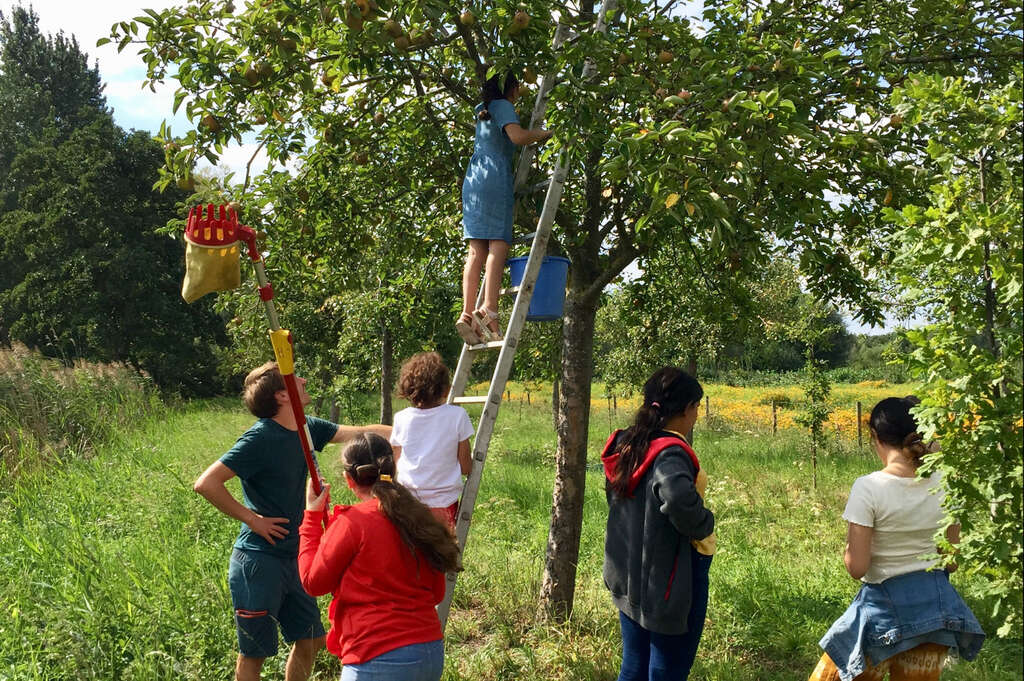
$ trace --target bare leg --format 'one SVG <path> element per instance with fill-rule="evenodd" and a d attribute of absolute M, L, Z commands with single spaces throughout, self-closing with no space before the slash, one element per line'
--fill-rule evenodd
<path fill-rule="evenodd" d="M 509 249 L 509 244 L 502 240 L 489 240 L 485 276 L 485 288 L 484 307 L 491 311 L 498 311 L 498 298 L 505 265 Z"/>
<path fill-rule="evenodd" d="M 314 639 L 300 639 L 294 643 L 286 665 L 285 676 L 285 681 L 307 681 L 311 673 L 316 653 L 325 646 L 325 637 L 319 637 Z"/>
<path fill-rule="evenodd" d="M 236 681 L 259 681 L 261 669 L 264 662 L 265 658 L 249 657 L 239 654 L 237 659 L 235 677 Z"/>
<path fill-rule="evenodd" d="M 488 256 L 488 241 L 483 239 L 470 239 L 468 252 L 463 274 L 463 292 L 464 300 L 463 313 L 468 314 L 473 311 L 477 298 L 481 271 Z"/>

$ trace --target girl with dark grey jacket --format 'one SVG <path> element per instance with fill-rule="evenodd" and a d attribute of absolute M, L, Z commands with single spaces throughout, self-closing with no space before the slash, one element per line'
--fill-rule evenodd
<path fill-rule="evenodd" d="M 602 452 L 609 508 L 603 573 L 605 582 L 619 611 L 624 655 L 618 681 L 686 681 L 693 663 L 704 625 L 708 599 L 708 573 L 715 547 L 714 516 L 702 503 L 708 479 L 684 434 L 692 431 L 704 391 L 696 379 L 676 367 L 664 367 L 653 374 L 644 385 L 644 399 L 630 428 L 612 433 Z"/>

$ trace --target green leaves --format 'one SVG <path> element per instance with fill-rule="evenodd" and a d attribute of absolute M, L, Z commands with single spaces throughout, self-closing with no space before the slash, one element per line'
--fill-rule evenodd
<path fill-rule="evenodd" d="M 1022 195 L 1020 106 L 1022 69 L 1017 65 L 1004 74 L 1001 85 L 982 85 L 972 80 L 914 73 L 905 87 L 893 92 L 892 103 L 914 123 L 916 133 L 927 139 L 927 162 L 941 175 L 922 202 L 885 215 L 896 228 L 893 276 L 905 287 L 904 300 L 927 310 L 929 326 L 906 334 L 914 349 L 905 361 L 912 374 L 923 382 L 922 404 L 915 414 L 925 434 L 940 441 L 942 448 L 929 463 L 943 472 L 948 487 L 947 508 L 963 526 L 963 538 L 957 559 L 962 569 L 986 575 L 986 590 L 1001 621 L 999 636 L 1019 634 L 1021 626 L 1021 471 L 1022 329 L 1024 325 Z M 1018 121 L 1015 130 L 1007 125 L 1007 115 Z"/>

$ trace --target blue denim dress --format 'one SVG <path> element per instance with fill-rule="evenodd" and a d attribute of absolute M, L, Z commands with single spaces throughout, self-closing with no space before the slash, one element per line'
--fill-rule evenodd
<path fill-rule="evenodd" d="M 985 636 L 977 619 L 950 583 L 945 570 L 918 571 L 896 576 L 877 584 L 864 583 L 847 610 L 831 627 L 819 643 L 838 668 L 841 681 L 850 681 L 865 670 L 868 663 L 876 665 L 889 658 L 925 643 L 933 643 L 950 647 L 950 651 L 967 660 L 973 660 L 980 650 Z"/>
<path fill-rule="evenodd" d="M 474 153 L 469 162 L 462 187 L 463 219 L 463 233 L 465 239 L 512 240 L 514 209 L 514 180 L 513 161 L 515 146 L 504 131 L 504 127 L 511 123 L 520 123 L 512 103 L 504 99 L 492 100 L 488 108 L 491 118 L 485 121 L 477 119 L 474 144 Z M 483 108 L 482 102 L 474 109 L 478 114 Z"/>

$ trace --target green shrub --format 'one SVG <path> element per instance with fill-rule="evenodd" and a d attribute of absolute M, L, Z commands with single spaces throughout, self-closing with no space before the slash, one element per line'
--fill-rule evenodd
<path fill-rule="evenodd" d="M 113 434 L 160 404 L 150 383 L 134 371 L 121 365 L 105 365 L 77 362 L 69 368 L 21 346 L 0 350 L 0 480 L 11 480 L 17 473 L 29 467 L 88 455 L 96 445 L 109 440 Z"/>

